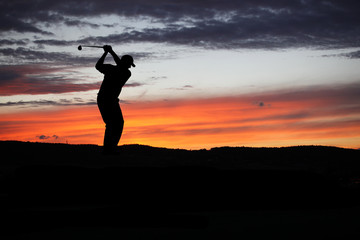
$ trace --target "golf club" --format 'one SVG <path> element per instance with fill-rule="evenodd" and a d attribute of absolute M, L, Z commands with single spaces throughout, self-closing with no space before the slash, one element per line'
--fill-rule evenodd
<path fill-rule="evenodd" d="M 83 46 L 79 45 L 78 48 L 79 51 L 82 50 L 83 47 L 87 47 L 96 48 L 103 48 L 103 46 Z"/>

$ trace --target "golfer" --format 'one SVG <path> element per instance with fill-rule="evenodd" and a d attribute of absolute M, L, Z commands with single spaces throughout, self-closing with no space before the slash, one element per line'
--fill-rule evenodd
<path fill-rule="evenodd" d="M 116 148 L 122 134 L 124 123 L 122 112 L 119 103 L 119 96 L 123 87 L 131 75 L 129 68 L 134 67 L 133 58 L 129 55 L 125 55 L 119 58 L 109 45 L 103 46 L 104 52 L 96 64 L 96 69 L 104 75 L 104 78 L 97 96 L 97 103 L 103 120 L 106 125 L 105 128 L 104 140 L 103 145 L 104 145 L 103 152 L 105 154 L 116 154 Z M 104 60 L 108 53 L 111 54 L 116 64 L 115 66 L 110 64 L 104 64 Z"/>

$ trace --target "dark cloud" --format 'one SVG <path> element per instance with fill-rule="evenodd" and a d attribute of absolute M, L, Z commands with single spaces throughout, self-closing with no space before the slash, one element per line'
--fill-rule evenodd
<path fill-rule="evenodd" d="M 145 84 L 137 82 L 130 82 L 132 83 L 128 83 L 123 87 L 137 87 L 145 85 Z"/>
<path fill-rule="evenodd" d="M 52 138 L 50 136 L 40 135 L 35 137 L 39 138 L 38 139 L 42 140 Z"/>
<path fill-rule="evenodd" d="M 7 96 L 23 94 L 28 94 L 32 95 L 53 93 L 54 94 L 95 90 L 99 89 L 101 82 L 101 76 L 98 82 L 90 83 L 78 83 L 78 79 L 77 79 L 66 73 L 72 70 L 60 67 L 48 67 L 40 65 L 18 65 L 16 66 L 0 66 L 0 96 Z M 123 87 L 139 87 L 144 85 L 144 83 L 136 82 L 131 82 Z M 47 105 L 47 102 L 42 103 Z"/>
<path fill-rule="evenodd" d="M 26 79 L 22 79 L 22 81 L 15 81 L 11 83 L 8 83 L 5 87 L 0 90 L 0 96 L 23 95 L 23 94 L 27 95 L 48 94 L 50 93 L 55 94 L 86 91 L 99 89 L 100 83 L 79 84 L 75 83 L 68 82 L 64 82 L 58 79 L 51 80 L 45 81 L 47 79 L 35 78 L 28 78 Z"/>
<path fill-rule="evenodd" d="M 348 53 L 341 55 L 343 56 L 354 59 L 359 59 L 360 57 L 360 51 L 356 51 Z"/>
<path fill-rule="evenodd" d="M 76 46 L 78 42 L 76 41 L 68 41 L 56 39 L 43 39 L 39 40 L 35 40 L 34 43 L 40 45 L 58 46 L 72 46 L 70 45 Z"/>
<path fill-rule="evenodd" d="M 322 55 L 322 57 L 343 57 L 353 59 L 359 59 L 360 57 L 360 49 L 359 51 L 355 51 L 344 53 L 334 54 L 330 54 Z"/>
<path fill-rule="evenodd" d="M 68 26 L 73 26 L 84 27 L 88 26 L 92 28 L 99 28 L 100 26 L 99 24 L 95 24 L 83 21 L 77 20 L 65 20 L 64 23 Z"/>
<path fill-rule="evenodd" d="M 61 106 L 80 105 L 96 105 L 96 101 L 95 100 L 89 101 L 84 101 L 83 99 L 77 98 L 73 98 L 75 99 L 61 99 L 57 101 L 48 100 L 44 100 L 24 101 L 19 101 L 13 102 L 15 101 L 9 101 L 4 103 L 0 103 L 0 107 L 16 106 L 21 107 L 30 107 L 49 106 Z"/>
<path fill-rule="evenodd" d="M 257 101 L 253 102 L 253 105 L 257 106 L 261 108 L 267 107 L 271 107 L 271 104 L 268 104 L 262 101 Z"/>
<path fill-rule="evenodd" d="M 3 56 L 4 60 L 2 61 L 7 61 L 7 63 L 17 63 L 15 64 L 24 63 L 28 63 L 32 64 L 37 63 L 56 63 L 69 65 L 70 62 L 72 66 L 73 65 L 83 65 L 94 64 L 97 60 L 97 58 L 93 58 L 77 56 L 68 53 L 60 52 L 50 52 L 38 50 L 34 50 L 27 48 L 23 47 L 19 47 L 15 49 L 11 48 L 4 48 L 0 49 L 0 56 Z M 57 44 L 61 44 L 61 41 L 57 41 Z"/>
<path fill-rule="evenodd" d="M 54 68 L 35 65 L 26 66 L 22 65 L 20 66 L 4 66 L 0 67 L 0 96 L 6 96 L 22 94 L 29 94 L 34 95 L 38 94 L 59 93 L 73 92 L 93 90 L 99 88 L 101 82 L 91 83 L 85 83 L 81 84 L 77 83 L 77 79 L 73 79 L 64 73 L 64 68 Z"/>
<path fill-rule="evenodd" d="M 82 56 L 81 52 L 77 48 L 78 44 L 74 42 L 63 41 L 59 40 L 40 40 L 35 41 L 40 45 L 67 46 L 74 46 L 74 53 L 72 54 L 64 52 L 51 52 L 39 50 L 33 50 L 28 48 L 22 47 L 14 48 L 0 48 L 0 54 L 3 58 L 3 64 L 31 64 L 40 63 L 44 64 L 49 63 L 53 63 L 70 66 L 94 66 L 99 57 L 88 57 Z M 132 55 L 135 61 L 148 58 L 154 54 L 150 52 L 137 52 L 135 53 L 126 53 Z"/>
<path fill-rule="evenodd" d="M 24 46 L 28 44 L 29 42 L 29 40 L 27 39 L 20 40 L 10 39 L 4 39 L 0 40 L 0 46 L 16 45 L 19 45 Z"/>
<path fill-rule="evenodd" d="M 8 14 L 2 13 L 4 12 L 0 10 L 0 31 L 8 31 L 27 32 L 48 35 L 53 35 L 52 33 L 39 29 L 39 28 L 25 22 L 25 18 L 24 20 L 16 19 Z"/>
<path fill-rule="evenodd" d="M 244 16 L 240 13 L 232 17 L 228 21 L 211 19 L 194 22 L 192 26 L 185 26 L 181 24 L 175 25 L 160 29 L 154 28 L 149 28 L 142 30 L 134 30 L 129 32 L 102 37 L 84 39 L 84 41 L 95 42 L 116 42 L 120 44 L 128 42 L 144 42 L 164 43 L 188 45 L 209 48 L 279 48 L 302 47 L 306 46 L 331 48 L 336 47 L 354 47 L 358 46 L 360 29 L 356 27 L 344 25 L 342 28 L 335 30 L 331 24 L 338 25 L 332 21 L 328 23 L 328 19 L 321 20 L 319 16 L 308 16 L 304 14 L 300 16 L 291 12 L 276 14 L 259 10 L 259 13 L 253 13 L 249 16 Z"/>
<path fill-rule="evenodd" d="M 258 102 L 256 105 L 260 106 L 258 107 L 263 107 L 265 105 L 264 102 Z"/>
<path fill-rule="evenodd" d="M 43 134 L 42 135 L 38 135 L 37 134 L 36 139 L 41 140 L 58 140 L 61 138 L 57 135 L 48 136 Z"/>
<path fill-rule="evenodd" d="M 0 107 L 13 107 L 30 108 L 46 106 L 82 106 L 93 105 L 97 105 L 97 100 L 96 102 L 95 96 L 93 100 L 85 100 L 80 98 L 66 99 L 61 99 L 56 101 L 52 100 L 46 100 L 42 99 L 38 100 L 26 101 L 21 100 L 19 101 L 10 101 L 2 103 L 0 101 Z M 124 100 L 120 99 L 120 103 L 125 104 L 131 104 L 131 102 Z"/>
<path fill-rule="evenodd" d="M 176 88 L 169 88 L 167 89 L 174 90 L 180 90 L 180 91 L 192 89 L 194 87 L 190 85 L 184 85 L 184 86 Z"/>
<path fill-rule="evenodd" d="M 21 77 L 21 74 L 20 74 L 15 71 L 10 70 L 8 71 L 1 68 L 0 69 L 0 86 L 4 84 L 8 83 L 17 79 Z"/>
<path fill-rule="evenodd" d="M 292 1 L 278 0 L 271 1 L 261 0 L 247 0 L 243 1 L 229 0 L 214 1 L 190 0 L 171 1 L 159 0 L 150 1 L 140 0 L 132 0 L 116 1 L 108 0 L 42 1 L 7 1 L 0 4 L 0 15 L 8 20 L 2 21 L 1 30 L 12 30 L 22 32 L 47 33 L 40 29 L 38 23 L 43 23 L 55 25 L 61 23 L 68 25 L 99 27 L 102 23 L 91 23 L 81 20 L 85 17 L 91 17 L 114 14 L 115 15 L 135 18 L 140 17 L 148 17 L 155 21 L 165 24 L 165 28 L 149 28 L 142 30 L 130 30 L 121 34 L 92 38 L 84 38 L 83 41 L 89 43 L 98 43 L 109 42 L 113 43 L 134 42 L 153 42 L 192 45 L 210 48 L 272 48 L 295 47 L 320 47 L 327 48 L 360 47 L 360 2 L 355 0 L 348 0 L 344 1 L 336 0 L 319 1 L 315 0 L 296 0 Z"/>

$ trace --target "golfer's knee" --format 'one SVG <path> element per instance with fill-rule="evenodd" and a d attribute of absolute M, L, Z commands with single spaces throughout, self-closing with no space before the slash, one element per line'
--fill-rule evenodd
<path fill-rule="evenodd" d="M 124 126 L 124 121 L 116 121 L 118 122 L 113 123 L 115 122 L 108 122 L 110 123 L 106 124 L 106 128 L 110 130 L 111 131 L 122 131 L 122 130 Z"/>

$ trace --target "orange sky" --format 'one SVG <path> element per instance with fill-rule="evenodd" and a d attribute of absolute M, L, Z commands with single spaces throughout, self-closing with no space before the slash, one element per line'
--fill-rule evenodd
<path fill-rule="evenodd" d="M 256 146 L 260 147 L 306 145 L 328 145 L 351 148 L 360 148 L 360 104 L 354 104 L 354 95 L 349 92 L 339 95 L 337 91 L 332 89 L 323 89 L 319 92 L 315 89 L 305 92 L 277 92 L 263 94 L 201 99 L 136 102 L 121 105 L 123 110 L 125 121 L 124 134 L 119 144 L 129 144 L 134 143 L 162 147 L 196 149 L 223 146 Z M 67 142 L 71 144 L 102 144 L 104 126 L 96 105 L 78 107 L 53 107 L 49 110 L 28 111 L 0 114 L 0 120 L 1 140 L 41 141 L 50 142 Z"/>

